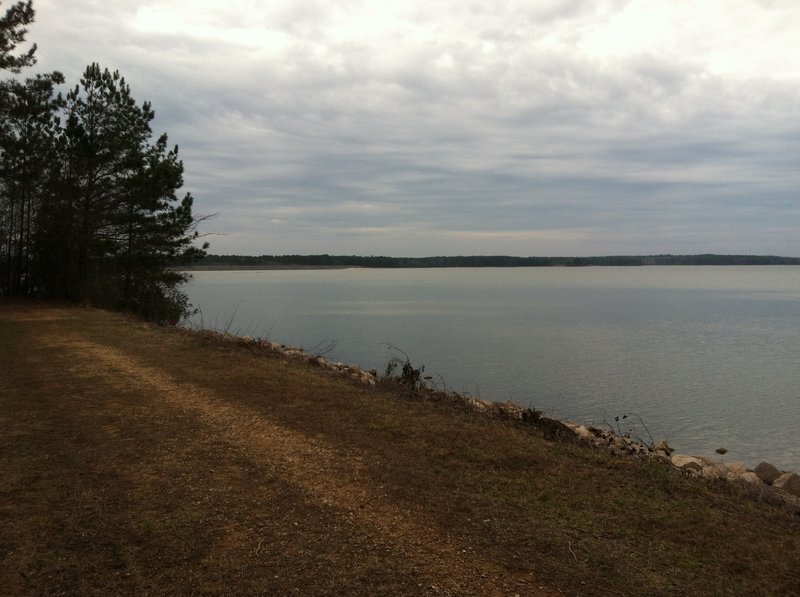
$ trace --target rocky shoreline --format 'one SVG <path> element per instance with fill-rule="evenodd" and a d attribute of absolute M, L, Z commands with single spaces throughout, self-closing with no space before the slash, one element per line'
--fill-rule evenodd
<path fill-rule="evenodd" d="M 532 419 L 533 424 L 552 428 L 561 426 L 581 442 L 620 456 L 654 459 L 667 464 L 687 475 L 736 482 L 745 482 L 757 487 L 770 488 L 777 491 L 795 501 L 800 501 L 800 474 L 793 471 L 782 471 L 770 463 L 762 462 L 753 469 L 740 462 L 727 463 L 722 460 L 678 453 L 663 440 L 645 443 L 627 433 L 620 433 L 593 425 L 580 424 L 567 420 L 562 421 L 548 418 L 535 411 L 526 410 L 511 402 L 501 403 L 494 403 L 469 397 L 461 397 L 470 407 L 478 411 L 503 416 L 514 419 Z"/>
<path fill-rule="evenodd" d="M 512 402 L 494 402 L 463 395 L 451 390 L 443 390 L 427 386 L 424 378 L 420 379 L 420 371 L 410 368 L 414 374 L 409 378 L 390 378 L 395 382 L 402 384 L 420 395 L 455 401 L 472 411 L 496 418 L 520 421 L 539 429 L 546 438 L 584 443 L 622 457 L 657 460 L 689 476 L 743 483 L 775 493 L 780 499 L 800 505 L 800 476 L 797 472 L 780 470 L 768 462 L 762 462 L 753 469 L 740 462 L 727 463 L 722 460 L 678 453 L 663 440 L 647 443 L 629 433 L 622 433 L 596 426 L 549 418 L 539 411 L 524 408 Z M 271 352 L 299 360 L 363 384 L 374 386 L 390 379 L 380 376 L 376 370 L 365 370 L 358 366 L 332 361 L 321 355 L 310 354 L 303 349 L 263 339 L 201 330 L 197 332 L 187 329 L 186 331 L 212 336 L 221 340 Z"/>
<path fill-rule="evenodd" d="M 800 499 L 800 476 L 796 472 L 779 470 L 770 463 L 762 462 L 753 469 L 740 462 L 727 463 L 721 460 L 698 456 L 679 454 L 664 441 L 658 441 L 645 445 L 624 434 L 620 435 L 612 431 L 589 425 L 580 425 L 565 420 L 564 424 L 572 430 L 582 441 L 621 455 L 630 455 L 635 457 L 654 458 L 666 463 L 690 476 L 697 476 L 713 479 L 724 479 L 730 481 L 741 481 L 758 486 L 768 487 Z"/>

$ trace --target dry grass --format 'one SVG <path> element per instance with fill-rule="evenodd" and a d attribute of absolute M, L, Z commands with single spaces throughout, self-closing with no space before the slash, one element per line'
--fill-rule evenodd
<path fill-rule="evenodd" d="M 686 478 L 659 464 L 623 460 L 583 446 L 548 443 L 529 428 L 483 418 L 447 403 L 409 399 L 391 390 L 360 387 L 309 366 L 204 337 L 150 326 L 110 313 L 50 305 L 0 302 L 0 579 L 7 594 L 267 594 L 358 595 L 437 594 L 800 594 L 800 512 L 757 499 L 746 488 Z"/>

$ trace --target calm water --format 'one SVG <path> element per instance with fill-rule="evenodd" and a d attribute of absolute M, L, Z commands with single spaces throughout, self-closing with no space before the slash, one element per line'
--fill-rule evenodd
<path fill-rule="evenodd" d="M 724 459 L 755 464 L 764 459 L 784 468 L 800 469 L 800 268 L 796 267 L 726 267 L 550 268 L 265 271 L 197 272 L 185 291 L 202 312 L 193 323 L 271 339 L 317 352 L 335 344 L 327 357 L 383 371 L 392 353 L 383 343 L 397 345 L 441 385 L 485 399 L 514 401 L 560 418 L 599 423 L 625 413 L 637 413 L 654 437 L 664 437 L 681 452 L 708 455 L 721 445 L 730 450 Z M 634 432 L 648 440 L 647 433 L 638 421 Z"/>

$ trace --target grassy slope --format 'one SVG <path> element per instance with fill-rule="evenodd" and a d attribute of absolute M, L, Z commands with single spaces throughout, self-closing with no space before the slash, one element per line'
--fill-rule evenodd
<path fill-rule="evenodd" d="M 0 466 L 1 577 L 11 578 L 20 592 L 86 592 L 86 583 L 121 592 L 198 590 L 208 592 L 290 591 L 293 585 L 310 594 L 409 593 L 418 588 L 413 556 L 365 548 L 360 532 L 342 530 L 346 513 L 323 509 L 251 455 L 223 456 L 224 441 L 215 442 L 213 430 L 181 410 L 164 411 L 154 426 L 152 405 L 135 402 L 145 390 L 124 386 L 110 393 L 86 389 L 107 383 L 101 370 L 73 379 L 64 352 L 47 346 L 46 337 L 73 337 L 121 351 L 148 368 L 168 370 L 170 377 L 210 391 L 230 404 L 359 459 L 358 483 L 378 489 L 396 511 L 426 519 L 436 533 L 499 570 L 497 584 L 524 594 L 539 587 L 571 593 L 638 594 L 788 594 L 800 592 L 800 512 L 757 500 L 743 488 L 687 478 L 662 465 L 623 460 L 583 446 L 547 443 L 529 428 L 483 418 L 452 405 L 404 398 L 393 392 L 356 386 L 310 367 L 197 336 L 142 325 L 116 315 L 92 310 L 62 309 L 47 319 L 50 307 L 23 305 L 32 317 L 19 318 L 20 306 L 0 303 L 0 422 L 4 429 Z M 258 543 L 260 559 L 269 551 L 268 565 L 246 576 L 230 562 L 254 557 L 253 511 L 265 529 L 290 519 L 298 530 L 281 544 Z M 233 525 L 243 528 L 240 545 L 227 545 L 230 569 L 209 571 L 223 536 L 235 544 L 237 535 L 224 532 Z M 145 480 L 163 467 L 168 475 L 189 474 L 194 482 L 149 486 Z M 194 492 L 225 477 L 225 496 L 212 503 Z M 424 586 L 449 585 L 469 593 L 456 579 L 425 579 Z M 277 577 L 289 568 L 295 571 L 288 586 Z M 204 440 L 179 443 L 176 434 Z M 53 379 L 53 367 L 64 369 Z"/>

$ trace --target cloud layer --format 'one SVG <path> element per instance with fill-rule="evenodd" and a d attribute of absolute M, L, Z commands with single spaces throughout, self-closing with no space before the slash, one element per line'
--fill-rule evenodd
<path fill-rule="evenodd" d="M 57 0 L 39 0 L 31 38 L 40 44 L 40 69 L 60 69 L 73 81 L 91 60 L 123 73 L 139 100 L 152 100 L 157 116 L 156 126 L 181 146 L 188 190 L 194 192 L 198 212 L 220 214 L 207 226 L 221 235 L 210 239 L 217 253 L 347 253 L 400 255 L 465 254 L 571 255 L 674 252 L 724 252 L 799 255 L 800 203 L 800 8 L 795 3 L 765 0 L 663 2 L 652 0 L 562 0 L 482 3 L 448 2 L 287 1 L 71 0 L 68 13 Z"/>

